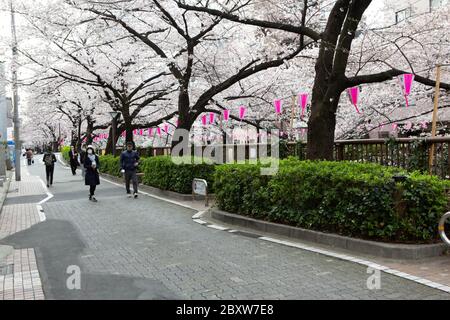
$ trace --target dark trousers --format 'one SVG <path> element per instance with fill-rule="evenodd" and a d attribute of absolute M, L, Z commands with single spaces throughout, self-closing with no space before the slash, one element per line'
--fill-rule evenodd
<path fill-rule="evenodd" d="M 90 185 L 90 196 L 94 196 L 95 191 L 96 189 L 96 185 Z"/>
<path fill-rule="evenodd" d="M 77 164 L 75 163 L 71 163 L 71 168 L 73 176 L 74 175 L 76 174 Z"/>
<path fill-rule="evenodd" d="M 28 164 L 29 165 L 33 164 L 32 163 L 32 159 L 31 158 L 27 158 Z"/>
<path fill-rule="evenodd" d="M 52 185 L 53 181 L 54 167 L 54 165 L 49 165 L 51 166 L 46 165 L 46 176 L 47 184 L 48 184 Z"/>
<path fill-rule="evenodd" d="M 137 193 L 138 191 L 138 181 L 136 173 L 136 170 L 126 170 L 125 173 L 125 181 L 126 189 L 127 193 L 130 193 L 130 181 L 132 181 L 133 185 L 133 189 L 134 193 Z"/>

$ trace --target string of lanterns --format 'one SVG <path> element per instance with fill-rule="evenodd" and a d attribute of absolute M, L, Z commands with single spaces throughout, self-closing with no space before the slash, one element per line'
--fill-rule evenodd
<path fill-rule="evenodd" d="M 410 106 L 408 98 L 411 94 L 412 84 L 414 80 L 414 74 L 402 74 L 397 77 L 400 86 L 405 100 L 406 107 Z M 357 113 L 362 114 L 358 107 L 360 88 L 356 86 L 346 90 L 350 103 L 354 106 Z M 300 119 L 303 120 L 309 100 L 309 93 L 303 92 L 298 94 L 297 105 L 301 110 Z M 210 115 L 204 114 L 200 117 L 202 126 L 208 126 L 208 119 L 210 124 L 214 124 L 216 119 L 216 115 L 213 111 L 208 114 Z M 283 103 L 283 99 L 275 99 L 273 102 L 276 118 L 277 116 L 278 120 L 282 113 Z M 145 131 L 147 131 L 149 137 L 153 137 L 154 133 L 154 128 L 150 128 L 146 129 L 133 129 L 133 135 L 138 136 L 145 136 Z M 161 128 L 167 136 L 169 133 L 169 123 L 164 123 L 162 128 L 159 126 L 156 127 L 156 133 L 160 139 L 162 135 Z M 244 120 L 247 112 L 247 107 L 243 106 L 239 106 L 239 117 L 240 123 Z M 230 109 L 224 109 L 221 113 L 223 121 L 228 122 L 230 119 Z M 102 133 L 93 139 L 96 142 L 100 142 L 109 138 L 108 134 Z M 393 123 L 392 126 L 392 130 L 397 130 L 399 124 Z M 306 128 L 301 128 L 302 135 L 306 132 Z M 176 127 L 180 126 L 178 118 L 176 121 Z M 124 139 L 126 135 L 125 131 L 121 135 Z M 422 122 L 422 129 L 424 126 Z"/>

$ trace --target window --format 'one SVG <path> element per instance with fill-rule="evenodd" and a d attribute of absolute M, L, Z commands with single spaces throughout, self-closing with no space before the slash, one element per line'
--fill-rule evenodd
<path fill-rule="evenodd" d="M 410 8 L 407 8 L 396 12 L 395 15 L 396 23 L 399 23 L 405 20 L 411 16 L 411 13 Z"/>
<path fill-rule="evenodd" d="M 430 12 L 431 12 L 444 5 L 449 4 L 449 1 L 447 0 L 430 0 Z"/>

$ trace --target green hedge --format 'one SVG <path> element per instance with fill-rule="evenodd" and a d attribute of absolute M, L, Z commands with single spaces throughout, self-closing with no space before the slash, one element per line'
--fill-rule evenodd
<path fill-rule="evenodd" d="M 70 146 L 63 146 L 61 149 L 61 153 L 66 162 L 69 162 L 70 160 L 69 153 L 71 149 Z"/>
<path fill-rule="evenodd" d="M 293 159 L 281 160 L 278 173 L 274 176 L 261 176 L 258 165 L 221 165 L 216 168 L 214 188 L 218 207 L 223 210 L 267 220 L 325 232 L 331 232 L 349 236 L 380 240 L 408 242 L 428 242 L 438 238 L 437 225 L 440 216 L 446 211 L 447 203 L 446 190 L 449 186 L 449 182 L 415 172 L 409 175 L 405 183 L 395 183 L 392 178 L 395 173 L 407 173 L 396 168 L 350 162 L 301 161 Z"/>
<path fill-rule="evenodd" d="M 140 164 L 138 170 L 144 173 L 142 180 L 144 184 L 165 190 L 186 194 L 192 193 L 192 181 L 195 177 L 207 180 L 208 184 L 208 192 L 212 193 L 214 165 L 205 163 L 197 164 L 175 164 L 170 157 L 164 156 L 156 156 L 158 157 L 141 158 Z M 120 158 L 109 155 L 100 156 L 100 171 L 114 176 L 121 177 L 120 168 Z"/>
<path fill-rule="evenodd" d="M 99 157 L 100 164 L 99 171 L 105 173 L 115 176 L 120 177 L 123 175 L 120 172 L 120 157 L 115 157 L 111 155 L 105 155 Z"/>
<path fill-rule="evenodd" d="M 142 162 L 141 166 L 142 172 L 144 172 L 143 182 L 148 185 L 162 189 L 176 192 L 186 194 L 192 193 L 192 180 L 195 178 L 205 179 L 208 183 L 208 192 L 213 193 L 213 177 L 215 166 L 211 164 L 202 163 L 196 164 L 189 163 L 183 164 L 175 164 L 169 156 L 159 156 L 157 157 L 149 157 Z"/>

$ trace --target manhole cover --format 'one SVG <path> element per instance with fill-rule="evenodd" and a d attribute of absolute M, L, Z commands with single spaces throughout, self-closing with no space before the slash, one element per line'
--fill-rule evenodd
<path fill-rule="evenodd" d="M 10 265 L 0 266 L 0 275 L 4 275 L 13 274 L 14 268 L 12 264 Z"/>

